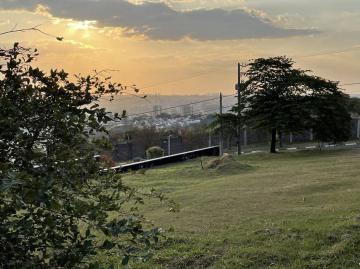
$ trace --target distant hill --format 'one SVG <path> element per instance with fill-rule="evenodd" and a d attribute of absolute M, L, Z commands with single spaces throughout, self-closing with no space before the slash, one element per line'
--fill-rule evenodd
<path fill-rule="evenodd" d="M 350 97 L 360 98 L 360 93 L 356 93 L 358 94 L 350 94 Z"/>

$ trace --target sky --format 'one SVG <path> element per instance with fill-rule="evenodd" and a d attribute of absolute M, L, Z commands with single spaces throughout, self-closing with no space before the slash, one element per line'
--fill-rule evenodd
<path fill-rule="evenodd" d="M 360 82 L 360 29 L 360 0 L 354 0 L 152 0 L 147 1 L 131 0 L 0 0 L 0 32 L 39 25 L 40 30 L 65 38 L 62 42 L 37 32 L 30 32 L 0 35 L 0 47 L 5 48 L 10 47 L 13 42 L 19 41 L 23 46 L 36 48 L 41 52 L 35 64 L 46 70 L 53 68 L 62 68 L 72 74 L 88 74 L 95 70 L 110 69 L 113 80 L 129 85 L 136 84 L 144 94 L 163 94 L 172 95 L 205 94 L 222 92 L 226 94 L 233 93 L 237 77 L 237 62 L 245 63 L 253 58 L 286 55 L 294 59 L 297 67 L 310 70 L 315 74 L 344 84 Z M 342 86 L 348 94 L 360 93 L 360 85 Z"/>

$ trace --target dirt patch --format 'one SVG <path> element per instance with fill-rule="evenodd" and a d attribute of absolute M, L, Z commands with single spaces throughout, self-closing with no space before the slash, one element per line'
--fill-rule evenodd
<path fill-rule="evenodd" d="M 230 174 L 234 173 L 235 174 L 240 172 L 241 171 L 246 171 L 252 168 L 250 165 L 240 163 L 240 162 L 235 159 L 235 157 L 229 154 L 225 154 L 221 157 L 209 160 L 205 166 L 206 170 L 222 174 Z"/>
<path fill-rule="evenodd" d="M 235 158 L 232 155 L 228 154 L 224 154 L 223 156 L 213 159 L 209 161 L 208 162 L 205 167 L 207 169 L 214 169 L 219 167 L 220 166 L 225 164 L 230 163 L 236 162 Z"/>

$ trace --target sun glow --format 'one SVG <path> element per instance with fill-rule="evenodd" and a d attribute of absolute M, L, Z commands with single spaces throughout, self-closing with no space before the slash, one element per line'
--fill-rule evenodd
<path fill-rule="evenodd" d="M 88 30 L 92 28 L 94 28 L 95 21 L 75 21 L 68 23 L 69 28 L 73 30 Z"/>

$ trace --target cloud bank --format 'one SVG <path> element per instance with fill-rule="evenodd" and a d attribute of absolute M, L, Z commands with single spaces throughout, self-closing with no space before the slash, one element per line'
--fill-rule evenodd
<path fill-rule="evenodd" d="M 98 27 L 122 27 L 127 35 L 143 35 L 150 39 L 157 40 L 178 40 L 186 37 L 198 40 L 229 40 L 259 38 L 276 38 L 305 35 L 316 33 L 314 30 L 298 29 L 286 29 L 276 26 L 269 21 L 262 18 L 256 15 L 240 9 L 233 10 L 215 9 L 208 10 L 204 9 L 185 11 L 177 11 L 162 3 L 145 2 L 137 5 L 124 0 L 22 0 L 1 0 L 0 5 L 0 9 L 10 10 L 19 9 L 34 11 L 38 5 L 44 6 L 48 9 L 49 13 L 56 17 L 83 21 L 85 20 L 96 21 Z"/>

